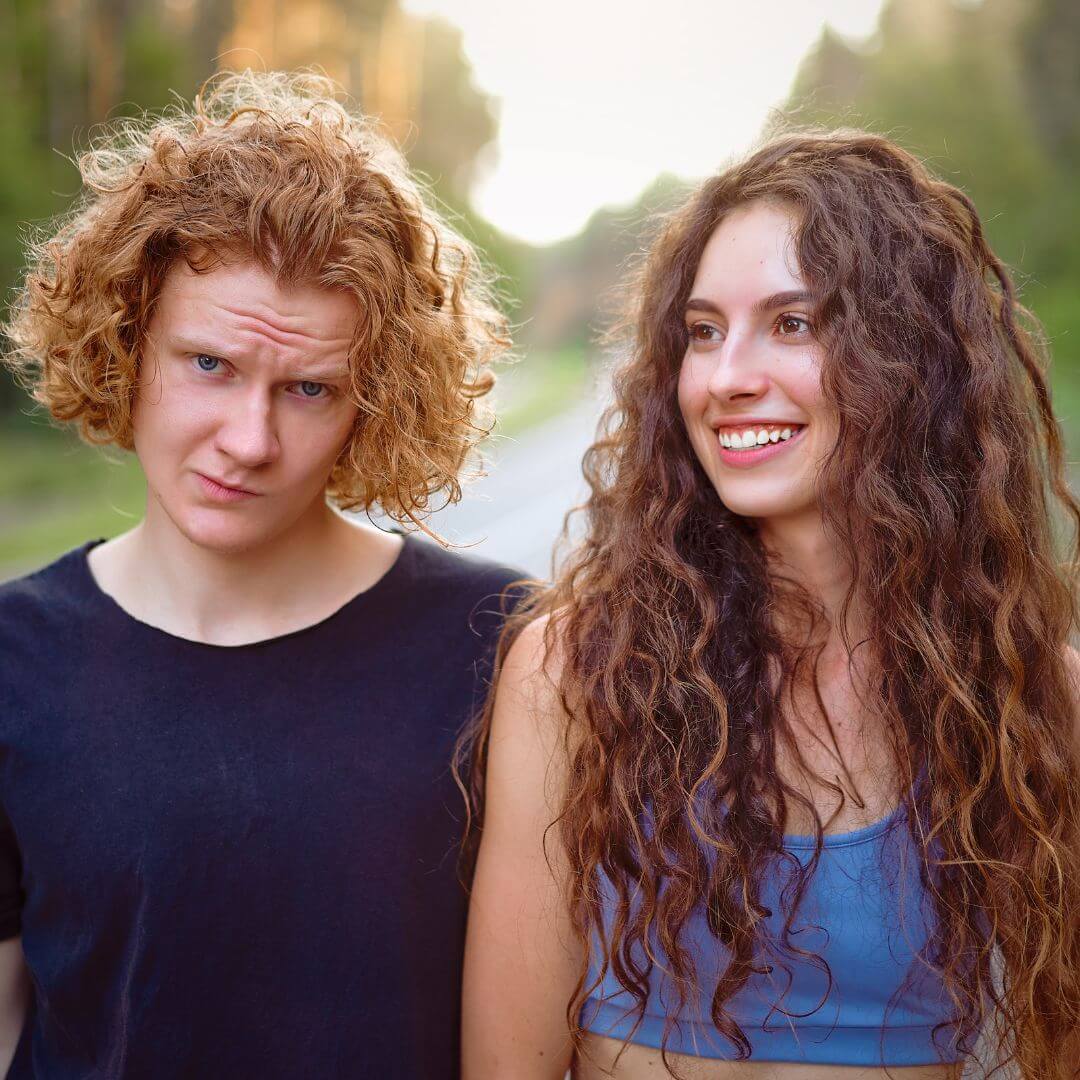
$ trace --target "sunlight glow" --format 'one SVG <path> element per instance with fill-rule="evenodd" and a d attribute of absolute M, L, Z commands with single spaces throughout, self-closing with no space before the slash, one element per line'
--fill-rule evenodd
<path fill-rule="evenodd" d="M 801 60 L 827 23 L 844 35 L 865 38 L 874 31 L 882 0 L 777 0 L 753 6 L 726 0 L 548 0 L 542 5 L 519 5 L 500 0 L 404 0 L 407 11 L 440 16 L 460 27 L 477 84 L 500 100 L 500 131 L 495 159 L 475 192 L 476 209 L 504 231 L 539 244 L 577 232 L 598 206 L 632 201 L 657 174 L 669 172 L 693 178 L 708 174 L 755 139 L 770 109 L 784 101 Z"/>

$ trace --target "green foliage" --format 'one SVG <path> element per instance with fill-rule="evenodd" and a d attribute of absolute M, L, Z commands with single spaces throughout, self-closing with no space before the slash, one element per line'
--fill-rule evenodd
<path fill-rule="evenodd" d="M 440 197 L 451 204 L 466 205 L 484 151 L 496 137 L 497 123 L 493 100 L 473 84 L 471 67 L 464 54 L 460 29 L 440 19 L 431 19 L 424 25 L 422 59 L 415 141 L 408 148 L 410 163 L 430 176 Z"/>
<path fill-rule="evenodd" d="M 90 537 L 109 537 L 131 527 L 141 514 L 144 501 L 143 477 L 134 456 L 117 451 L 104 451 L 81 444 L 71 433 L 24 422 L 0 430 L 0 458 L 6 465 L 0 473 L 0 577 L 42 565 Z"/>
<path fill-rule="evenodd" d="M 534 253 L 531 258 L 533 291 L 529 305 L 530 322 L 523 327 L 522 340 L 548 354 L 565 346 L 589 351 L 622 314 L 623 300 L 619 287 L 635 257 L 644 249 L 660 217 L 684 199 L 692 187 L 687 181 L 670 174 L 661 174 L 630 205 L 602 207 L 591 216 L 581 233 Z"/>
<path fill-rule="evenodd" d="M 1080 277 L 1080 193 L 1074 179 L 1080 159 L 1080 8 L 1071 0 L 991 0 L 961 6 L 946 0 L 892 0 L 884 7 L 877 36 L 869 42 L 849 42 L 828 30 L 802 65 L 780 123 L 860 126 L 887 134 L 923 158 L 940 175 L 963 188 L 974 199 L 995 250 L 1013 270 L 1024 301 L 1044 323 L 1052 348 L 1056 399 L 1068 403 L 1074 446 L 1080 440 Z"/>
<path fill-rule="evenodd" d="M 26 225 L 44 222 L 66 209 L 79 190 L 79 176 L 70 159 L 86 143 L 96 125 L 110 118 L 158 110 L 180 98 L 187 100 L 216 67 L 218 54 L 235 28 L 236 0 L 79 0 L 0 0 L 0 87 L 5 101 L 0 115 L 0 289 L 8 301 L 23 269 Z M 409 151 L 411 164 L 430 175 L 438 195 L 452 206 L 464 207 L 483 151 L 495 137 L 497 126 L 493 101 L 475 86 L 457 28 L 432 19 L 418 28 L 423 40 Z M 378 44 L 385 19 L 401 18 L 399 0 L 323 0 L 328 13 L 335 8 L 359 34 Z M 465 209 L 476 239 L 490 249 L 499 272 L 509 281 L 515 279 L 524 262 L 517 251 Z M 0 417 L 17 407 L 21 399 L 7 374 L 0 372 Z M 317 51 L 297 58 L 294 66 L 318 66 L 328 58 Z"/>

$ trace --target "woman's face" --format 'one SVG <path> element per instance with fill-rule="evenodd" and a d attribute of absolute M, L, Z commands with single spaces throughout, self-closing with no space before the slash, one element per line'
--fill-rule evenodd
<path fill-rule="evenodd" d="M 680 408 L 690 442 L 723 504 L 736 514 L 761 521 L 796 517 L 818 508 L 814 484 L 820 465 L 836 440 L 836 413 L 823 399 L 820 376 L 821 354 L 814 336 L 814 305 L 796 261 L 794 237 L 797 220 L 792 210 L 774 203 L 756 202 L 729 212 L 705 245 L 686 308 L 687 347 L 681 368 L 678 392 Z"/>

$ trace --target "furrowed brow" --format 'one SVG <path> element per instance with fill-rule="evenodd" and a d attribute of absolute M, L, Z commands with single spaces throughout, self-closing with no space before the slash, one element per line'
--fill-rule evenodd
<path fill-rule="evenodd" d="M 287 376 L 297 381 L 320 382 L 328 382 L 344 380 L 350 378 L 350 371 L 346 368 L 333 368 L 335 369 L 300 371 L 294 371 Z"/>
<path fill-rule="evenodd" d="M 175 347 L 185 352 L 204 354 L 225 359 L 229 359 L 234 355 L 234 351 L 228 347 L 224 341 L 215 341 L 211 339 L 183 332 L 176 332 L 168 336 L 169 343 Z"/>

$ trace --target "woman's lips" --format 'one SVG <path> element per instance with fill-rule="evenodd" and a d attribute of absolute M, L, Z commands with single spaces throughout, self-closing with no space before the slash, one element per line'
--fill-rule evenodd
<path fill-rule="evenodd" d="M 714 433 L 716 438 L 720 456 L 722 462 L 735 468 L 750 468 L 784 452 L 801 439 L 808 427 L 802 426 L 788 440 L 766 443 L 756 448 L 744 450 L 734 450 L 724 447 L 719 440 L 719 433 Z"/>

